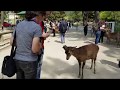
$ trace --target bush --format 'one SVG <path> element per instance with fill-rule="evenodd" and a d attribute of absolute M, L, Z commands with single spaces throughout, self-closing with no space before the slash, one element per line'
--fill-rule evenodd
<path fill-rule="evenodd" d="M 118 23 L 115 23 L 115 32 L 120 32 L 120 22 L 116 22 Z"/>
<path fill-rule="evenodd" d="M 80 26 L 80 22 L 76 22 L 72 24 L 76 27 L 79 26 Z"/>

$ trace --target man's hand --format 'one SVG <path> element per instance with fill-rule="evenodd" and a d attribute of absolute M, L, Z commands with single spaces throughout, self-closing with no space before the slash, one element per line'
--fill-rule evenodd
<path fill-rule="evenodd" d="M 50 35 L 50 33 L 47 33 L 43 32 L 42 37 L 45 38 L 49 37 Z"/>
<path fill-rule="evenodd" d="M 53 31 L 51 30 L 50 29 L 47 33 L 51 34 Z"/>

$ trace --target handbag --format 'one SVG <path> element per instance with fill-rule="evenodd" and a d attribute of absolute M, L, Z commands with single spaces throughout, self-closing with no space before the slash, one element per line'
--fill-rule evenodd
<path fill-rule="evenodd" d="M 16 71 L 16 67 L 15 60 L 13 58 L 15 55 L 16 49 L 15 44 L 16 34 L 16 30 L 15 32 L 13 42 L 11 50 L 10 56 L 5 56 L 2 64 L 2 68 L 1 71 L 2 75 L 7 75 L 5 76 L 11 77 L 15 75 Z"/>

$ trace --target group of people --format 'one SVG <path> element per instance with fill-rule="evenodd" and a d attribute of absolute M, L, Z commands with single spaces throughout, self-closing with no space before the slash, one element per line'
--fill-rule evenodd
<path fill-rule="evenodd" d="M 95 31 L 93 30 L 94 31 L 93 33 L 95 34 L 96 38 L 95 38 L 95 44 L 98 44 L 98 43 L 103 43 L 104 34 L 105 34 L 105 27 L 107 27 L 105 26 L 105 22 L 104 21 L 101 21 L 97 23 L 97 30 L 95 30 Z M 84 25 L 84 36 L 86 36 L 88 31 L 88 26 L 89 26 L 87 22 L 85 23 L 85 25 Z M 92 28 L 93 29 L 93 28 Z"/>
<path fill-rule="evenodd" d="M 70 22 L 68 22 L 64 19 L 59 20 L 61 21 L 50 21 L 50 23 L 47 21 L 45 26 L 51 30 L 53 34 L 53 38 L 54 37 L 56 36 L 56 32 L 59 32 L 60 34 L 61 39 L 61 43 L 65 43 L 65 34 L 68 29 L 69 31 L 70 26 L 71 28 Z M 49 24 L 48 25 L 48 23 L 49 23 Z"/>
<path fill-rule="evenodd" d="M 17 71 L 16 76 L 17 79 L 40 79 L 40 75 L 41 71 L 42 61 L 44 53 L 44 41 L 48 36 L 49 38 L 50 32 L 46 32 L 43 30 L 45 30 L 44 26 L 44 22 L 43 22 L 46 17 L 47 17 L 49 13 L 46 11 L 26 11 L 25 18 L 26 19 L 22 21 L 17 24 L 14 31 L 10 41 L 11 46 L 13 44 L 14 36 L 16 33 L 15 43 L 16 49 L 14 58 L 16 63 L 16 67 Z"/>
<path fill-rule="evenodd" d="M 95 44 L 102 43 L 103 43 L 103 40 L 105 32 L 104 29 L 105 31 L 105 22 L 99 22 L 98 25 L 98 30 L 96 30 L 96 35 Z"/>

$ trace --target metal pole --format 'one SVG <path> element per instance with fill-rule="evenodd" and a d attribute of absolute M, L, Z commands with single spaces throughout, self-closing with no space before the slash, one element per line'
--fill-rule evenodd
<path fill-rule="evenodd" d="M 112 32 L 114 32 L 115 22 L 112 22 Z"/>

